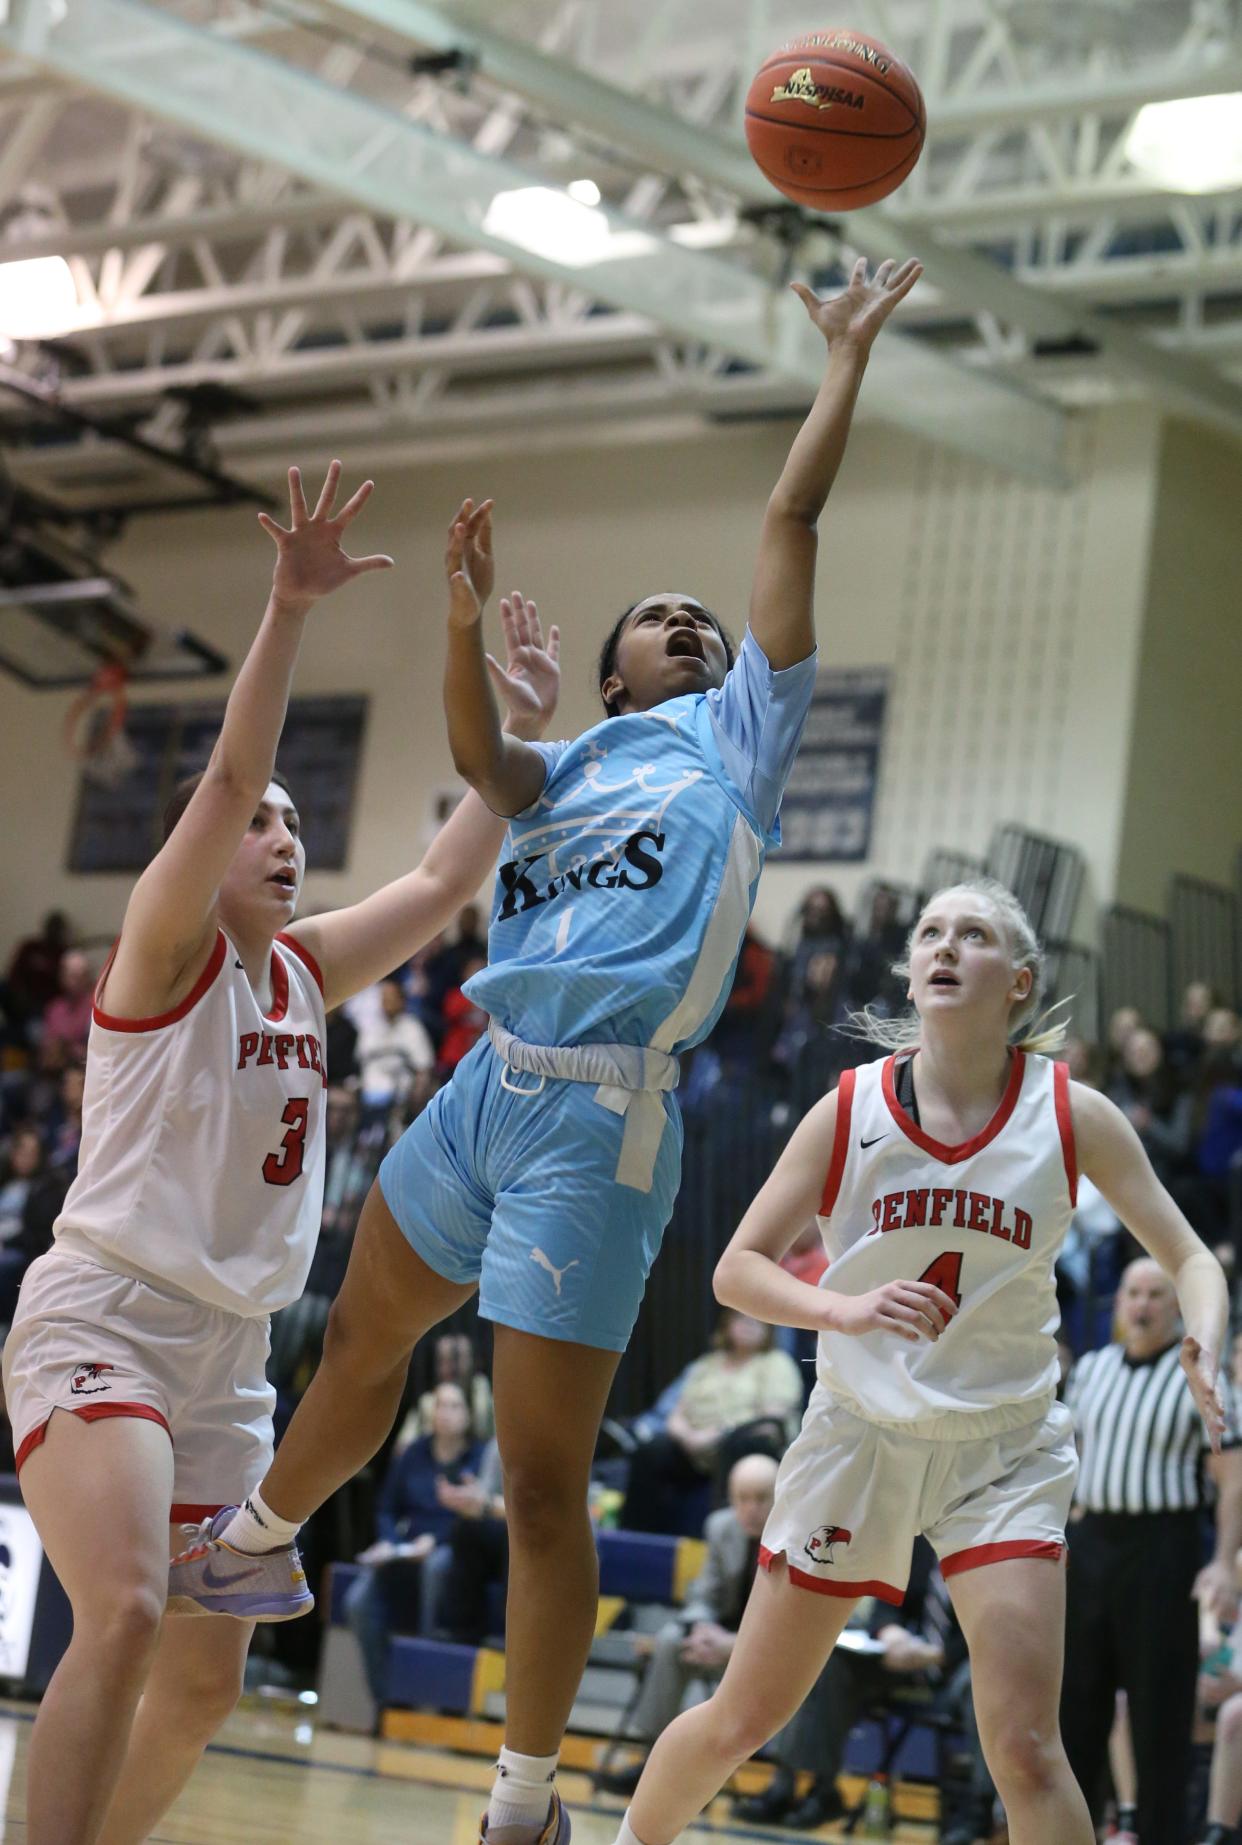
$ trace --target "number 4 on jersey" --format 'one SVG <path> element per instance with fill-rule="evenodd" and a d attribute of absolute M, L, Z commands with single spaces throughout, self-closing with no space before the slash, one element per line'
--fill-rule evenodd
<path fill-rule="evenodd" d="M 962 1252 L 946 1251 L 936 1258 L 917 1279 L 937 1287 L 953 1301 L 955 1308 L 960 1308 L 961 1302 L 960 1286 L 963 1257 Z"/>

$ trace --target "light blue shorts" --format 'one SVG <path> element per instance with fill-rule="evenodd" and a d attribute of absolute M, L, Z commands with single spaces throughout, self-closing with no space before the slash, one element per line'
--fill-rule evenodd
<path fill-rule="evenodd" d="M 504 1066 L 484 1037 L 388 1154 L 379 1171 L 380 1188 L 395 1220 L 416 1253 L 441 1276 L 464 1285 L 478 1283 L 481 1316 L 529 1333 L 609 1350 L 625 1350 L 676 1198 L 683 1140 L 680 1112 L 670 1094 L 662 1098 L 666 1119 L 648 1192 L 616 1181 L 625 1119 L 596 1101 L 591 1083 L 514 1074 L 502 1085 Z"/>

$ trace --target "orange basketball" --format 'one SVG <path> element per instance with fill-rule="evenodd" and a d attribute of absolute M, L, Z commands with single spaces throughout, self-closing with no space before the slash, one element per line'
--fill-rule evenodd
<path fill-rule="evenodd" d="M 769 181 L 790 200 L 818 210 L 840 212 L 875 203 L 892 193 L 911 172 L 922 150 L 926 126 L 925 106 L 917 81 L 908 67 L 876 40 L 846 29 L 808 34 L 791 41 L 764 62 L 750 86 L 745 107 L 745 133 L 752 156 Z"/>

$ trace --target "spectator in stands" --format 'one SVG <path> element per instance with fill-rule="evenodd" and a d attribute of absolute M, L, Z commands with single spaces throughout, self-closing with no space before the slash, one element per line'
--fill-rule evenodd
<path fill-rule="evenodd" d="M 839 952 L 819 947 L 802 962 L 786 1001 L 785 1014 L 773 1052 L 773 1061 L 782 1069 L 793 1069 L 809 1044 L 825 1040 L 829 1029 L 839 1019 L 843 989 L 842 961 Z"/>
<path fill-rule="evenodd" d="M 691 1365 L 663 1433 L 638 1448 L 633 1455 L 621 1524 L 628 1529 L 673 1533 L 679 1529 L 677 1500 L 690 1488 L 714 1477 L 722 1487 L 734 1462 L 745 1453 L 765 1453 L 779 1459 L 796 1428 L 804 1400 L 799 1368 L 787 1353 L 776 1348 L 774 1328 L 731 1310 L 721 1315 L 712 1350 Z"/>
<path fill-rule="evenodd" d="M 387 1130 L 382 1117 L 362 1126 L 358 1093 L 341 1082 L 329 1085 L 326 1101 L 326 1152 L 324 1200 L 319 1237 L 305 1291 L 333 1300 L 343 1280 L 361 1207 L 387 1145 Z"/>
<path fill-rule="evenodd" d="M 1204 1051 L 1204 1029 L 1207 1018 L 1217 1005 L 1215 993 L 1210 984 L 1202 980 L 1193 980 L 1185 987 L 1178 1025 L 1165 1036 L 1166 1061 L 1177 1076 L 1193 1077 Z"/>
<path fill-rule="evenodd" d="M 869 916 L 865 930 L 853 938 L 847 962 L 846 983 L 848 1003 L 855 1008 L 870 1003 L 896 1009 L 904 1003 L 905 985 L 893 975 L 893 965 L 904 956 L 906 930 L 900 918 L 899 894 L 888 885 L 878 884 L 871 895 Z"/>
<path fill-rule="evenodd" d="M 1201 1845 L 1236 1845 L 1242 1814 L 1242 1634 L 1237 1629 L 1231 1642 L 1222 1631 L 1215 1646 L 1205 1660 L 1199 1679 L 1199 1699 L 1201 1710 L 1216 1717 L 1206 1824 Z M 1242 1334 L 1235 1334 L 1231 1350 L 1230 1369 L 1235 1392 L 1242 1391 Z"/>
<path fill-rule="evenodd" d="M 477 1477 L 482 1456 L 481 1446 L 470 1438 L 468 1401 L 458 1384 L 445 1383 L 436 1390 L 433 1433 L 418 1438 L 392 1457 L 377 1510 L 377 1538 L 356 1560 L 366 1568 L 348 1591 L 344 1610 L 361 1647 L 372 1696 L 381 1707 L 386 1700 L 389 1642 L 394 1633 L 425 1632 L 434 1626 L 435 1600 L 447 1557 L 432 1558 L 447 1537 L 457 1515 L 441 1501 L 441 1484 L 460 1485 Z"/>
<path fill-rule="evenodd" d="M 757 1567 L 763 1530 L 772 1506 L 778 1463 L 768 1455 L 753 1454 L 737 1460 L 728 1475 L 728 1506 L 711 1514 L 703 1531 L 708 1547 L 704 1571 L 691 1586 L 683 1610 L 655 1636 L 632 1721 L 632 1734 L 650 1746 L 679 1712 L 692 1683 L 716 1681 L 730 1658 Z M 629 1796 L 636 1788 L 644 1766 L 642 1760 L 629 1769 L 599 1779 L 605 1790 Z"/>
<path fill-rule="evenodd" d="M 1097 1089 L 1101 1086 L 1103 1067 L 1102 1053 L 1098 1045 L 1077 1034 L 1072 1034 L 1066 1039 L 1062 1056 L 1067 1065 L 1071 1079 Z"/>
<path fill-rule="evenodd" d="M 62 955 L 59 972 L 59 991 L 45 1008 L 42 1021 L 42 1042 L 47 1047 L 59 1044 L 69 1058 L 84 1059 L 92 1014 L 94 982 L 90 964 L 85 954 L 78 950 L 68 950 Z"/>
<path fill-rule="evenodd" d="M 48 1150 L 48 1166 L 65 1173 L 69 1181 L 76 1175 L 82 1131 L 85 1070 L 81 1062 L 71 1061 L 61 1074 L 59 1120 L 51 1138 Z"/>
<path fill-rule="evenodd" d="M 398 978 L 388 978 L 379 984 L 381 1017 L 360 1029 L 358 1048 L 362 1109 L 368 1119 L 386 1118 L 395 1108 L 411 1108 L 411 1114 L 429 1098 L 431 1091 L 430 1077 L 435 1065 L 435 1051 L 424 1025 L 406 1010 L 404 991 Z"/>
<path fill-rule="evenodd" d="M 1122 1054 L 1129 1036 L 1145 1024 L 1139 1008 L 1129 1005 L 1124 1005 L 1114 1010 L 1108 1023 L 1104 1067 L 1104 1084 L 1106 1089 L 1122 1072 Z"/>
<path fill-rule="evenodd" d="M 462 991 L 465 981 L 486 966 L 486 954 L 471 953 L 462 962 L 461 984 L 447 990 L 442 1003 L 444 1034 L 440 1044 L 438 1066 L 442 1075 L 448 1077 L 479 1040 L 487 1026 L 487 1015 Z"/>
<path fill-rule="evenodd" d="M 851 929 L 834 890 L 827 886 L 816 886 L 806 893 L 799 908 L 797 919 L 797 936 L 790 953 L 791 971 L 796 975 L 801 973 L 812 954 L 825 951 L 843 960 L 851 938 Z"/>
<path fill-rule="evenodd" d="M 723 1010 L 710 1038 L 710 1045 L 726 1070 L 756 1068 L 759 1061 L 760 1038 L 776 970 L 777 956 L 749 923 L 744 932 L 735 979 Z"/>
<path fill-rule="evenodd" d="M 1181 1176 L 1190 1151 L 1192 1124 L 1192 1103 L 1189 1095 L 1179 1091 L 1165 1063 L 1165 1051 L 1157 1034 L 1148 1027 L 1141 1026 L 1128 1033 L 1119 1053 L 1119 1067 L 1108 1087 L 1108 1096 L 1131 1121 L 1159 1179 L 1166 1187 Z"/>
<path fill-rule="evenodd" d="M 63 913 L 54 910 L 45 917 L 39 934 L 25 939 L 18 944 L 9 965 L 6 984 L 6 1003 L 22 1027 L 41 1020 L 47 1007 L 60 991 L 60 964 L 68 943 L 68 923 Z"/>
<path fill-rule="evenodd" d="M 446 936 L 442 933 L 435 937 L 410 959 L 398 973 L 406 995 L 407 1007 L 424 1026 L 437 1049 L 443 1035 L 444 1025 L 441 1009 L 443 990 L 433 984 L 429 971 L 444 948 Z"/>
<path fill-rule="evenodd" d="M 356 1026 L 343 1006 L 337 1006 L 327 1014 L 325 1047 L 326 1065 L 330 1082 L 343 1085 L 358 1074 L 356 1056 L 358 1033 Z"/>
<path fill-rule="evenodd" d="M 499 1449 L 494 1438 L 485 1447 L 476 1479 L 458 1484 L 442 1483 L 439 1489 L 441 1504 L 455 1516 L 446 1541 L 448 1557 L 442 1580 L 438 1614 L 440 1630 L 450 1639 L 461 1644 L 480 1645 L 504 1626 L 503 1593 L 507 1586 L 509 1549 Z"/>
<path fill-rule="evenodd" d="M 35 1252 L 28 1247 L 27 1214 L 45 1164 L 43 1144 L 36 1130 L 29 1125 L 16 1128 L 10 1137 L 6 1153 L 0 1164 L 0 1326 L 11 1324 L 21 1279 Z"/>
<path fill-rule="evenodd" d="M 974 1731 L 966 1647 L 929 1545 L 920 1539 L 915 1546 L 907 1594 L 898 1609 L 876 1600 L 861 1604 L 854 1622 L 839 1642 L 798 1714 L 769 1747 L 778 1767 L 771 1783 L 761 1795 L 738 1803 L 738 1817 L 752 1822 L 781 1822 L 800 1830 L 814 1829 L 843 1814 L 843 1804 L 837 1785 L 850 1732 L 866 1710 L 887 1704 L 894 1695 L 918 1686 L 929 1709 L 932 1687 L 943 1687 L 955 1714 L 964 1717 L 968 1740 Z M 989 1819 L 994 1793 L 975 1734 L 971 1761 L 976 1764 L 969 1792 L 955 1802 L 961 1813 L 943 1812 L 940 1839 L 970 1845 Z M 799 1801 L 796 1791 L 799 1772 L 811 1775 L 810 1791 Z"/>
<path fill-rule="evenodd" d="M 442 1383 L 455 1383 L 461 1388 L 471 1408 L 471 1434 L 477 1442 L 489 1441 L 494 1432 L 494 1416 L 491 1387 L 485 1374 L 477 1369 L 473 1342 L 467 1334 L 450 1332 L 438 1335 L 434 1347 L 434 1384 L 422 1394 L 401 1425 L 396 1446 L 401 1447 L 421 1434 L 429 1433 L 433 1423 L 436 1389 Z"/>
<path fill-rule="evenodd" d="M 1230 1176 L 1242 1163 L 1242 1063 L 1237 1055 L 1238 1019 L 1230 1008 L 1216 1008 L 1205 1022 L 1205 1043 L 1196 1086 L 1195 1111 L 1196 1130 L 1195 1173 L 1179 1201 L 1206 1239 L 1216 1245 L 1218 1256 L 1238 1273 L 1238 1251 L 1233 1247 L 1242 1231 L 1242 1223 L 1234 1222 L 1229 1199 Z"/>

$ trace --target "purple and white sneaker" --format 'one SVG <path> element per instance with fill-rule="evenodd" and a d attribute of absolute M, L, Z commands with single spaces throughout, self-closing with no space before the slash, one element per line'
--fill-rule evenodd
<path fill-rule="evenodd" d="M 548 1820 L 544 1829 L 539 1835 L 535 1845 L 570 1845 L 571 1833 L 570 1816 L 555 1788 L 552 1793 Z M 480 1845 L 487 1845 L 487 1819 L 484 1815 L 480 1833 Z"/>
<path fill-rule="evenodd" d="M 309 1591 L 296 1544 L 291 1543 L 269 1552 L 249 1554 L 229 1546 L 216 1534 L 226 1527 L 237 1507 L 224 1507 L 199 1525 L 194 1542 L 170 1562 L 168 1607 L 172 1612 L 220 1614 L 267 1623 L 289 1620 L 312 1611 L 315 1596 Z"/>

